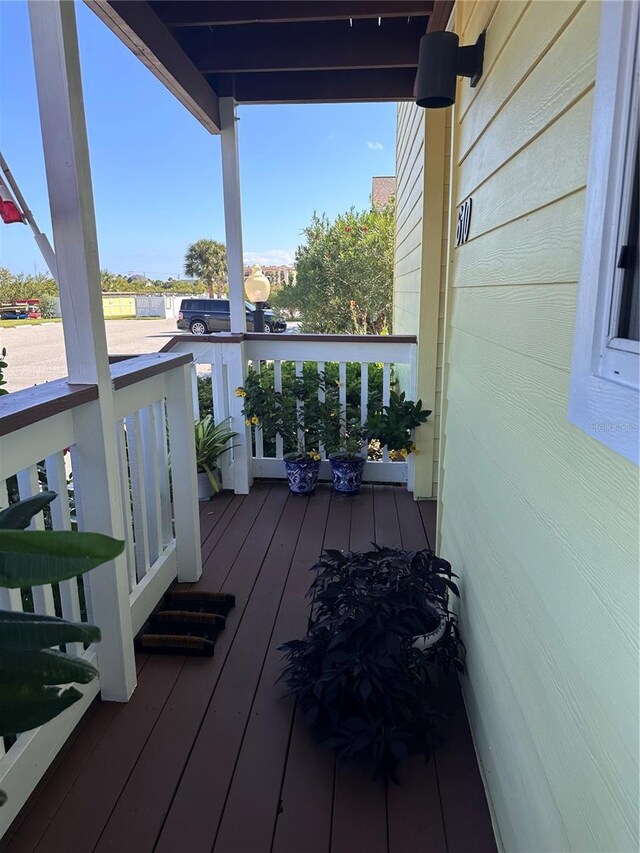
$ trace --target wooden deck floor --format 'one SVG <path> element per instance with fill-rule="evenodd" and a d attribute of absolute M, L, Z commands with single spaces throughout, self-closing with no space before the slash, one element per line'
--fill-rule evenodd
<path fill-rule="evenodd" d="M 138 660 L 138 687 L 127 705 L 96 702 L 1 844 L 2 850 L 45 853 L 148 853 L 344 853 L 446 853 L 472 853 L 496 850 L 488 812 L 464 711 L 454 715 L 447 743 L 428 764 L 415 759 L 402 768 L 400 786 L 390 785 L 388 790 L 358 770 L 340 765 L 315 746 L 277 679 L 282 661 L 277 645 L 306 631 L 308 606 L 304 597 L 312 577 L 308 570 L 324 547 L 363 550 L 372 542 L 415 549 L 426 545 L 426 530 L 432 539 L 433 503 L 415 504 L 404 489 L 368 486 L 355 500 L 336 497 L 324 486 L 310 499 L 289 496 L 284 485 L 257 484 L 248 496 L 221 495 L 201 509 L 204 570 L 199 588 L 234 592 L 238 601 L 210 659 L 142 655 Z"/>

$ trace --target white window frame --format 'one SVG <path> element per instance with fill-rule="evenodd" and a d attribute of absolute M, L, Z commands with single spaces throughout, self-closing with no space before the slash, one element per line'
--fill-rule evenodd
<path fill-rule="evenodd" d="M 638 52 L 640 16 L 640 3 L 609 0 L 602 3 L 602 11 L 582 253 L 569 402 L 569 420 L 594 438 L 635 463 L 639 463 L 640 435 L 638 428 L 640 404 L 640 353 L 637 343 L 615 338 L 620 299 L 621 275 L 616 270 L 621 224 L 625 219 L 630 201 L 629 169 L 633 167 L 633 144 L 637 145 L 639 75 Z"/>

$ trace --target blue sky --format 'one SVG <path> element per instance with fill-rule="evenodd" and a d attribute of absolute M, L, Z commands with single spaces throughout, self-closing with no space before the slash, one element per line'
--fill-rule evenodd
<path fill-rule="evenodd" d="M 180 275 L 184 251 L 189 242 L 204 236 L 224 240 L 219 138 L 209 134 L 82 3 L 76 4 L 101 266 L 122 273 L 142 272 L 155 279 Z M 395 173 L 395 104 L 347 104 L 325 105 L 258 106 L 239 108 L 239 130 L 245 259 L 282 264 L 289 261 L 314 210 L 333 216 L 351 207 L 368 207 L 372 176 Z M 51 236 L 26 1 L 0 0 L 0 147 L 42 229 Z M 0 264 L 16 272 L 46 271 L 44 264 L 26 225 L 0 226 Z"/>

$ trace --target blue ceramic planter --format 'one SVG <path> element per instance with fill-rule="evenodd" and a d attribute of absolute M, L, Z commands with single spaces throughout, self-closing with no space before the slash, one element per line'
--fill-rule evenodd
<path fill-rule="evenodd" d="M 290 491 L 294 494 L 306 495 L 311 494 L 315 491 L 318 475 L 320 461 L 305 460 L 299 461 L 289 461 L 285 460 L 285 465 Z"/>
<path fill-rule="evenodd" d="M 361 488 L 363 469 L 366 460 L 363 456 L 358 456 L 351 458 L 340 458 L 330 455 L 329 459 L 332 471 L 333 479 L 333 487 L 335 492 L 345 495 L 357 495 Z"/>

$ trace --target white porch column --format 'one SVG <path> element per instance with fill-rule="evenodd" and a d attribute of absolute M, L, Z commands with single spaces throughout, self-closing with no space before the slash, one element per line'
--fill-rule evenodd
<path fill-rule="evenodd" d="M 235 100 L 230 97 L 219 98 L 221 135 L 223 189 L 230 309 L 230 332 L 246 332 L 246 324 L 240 183 Z M 234 473 L 234 489 L 237 494 L 247 494 L 253 481 L 251 466 L 251 432 L 245 425 L 241 412 L 242 399 L 231 397 L 230 408 L 232 428 L 238 433 L 237 447 L 234 451 L 233 469 Z M 247 371 L 244 343 L 240 343 L 228 352 L 228 376 L 231 389 L 244 384 Z"/>
<path fill-rule="evenodd" d="M 102 304 L 96 230 L 74 5 L 66 0 L 28 0 L 39 106 L 69 378 L 70 383 L 97 384 L 100 396 L 83 417 L 74 419 L 77 465 L 74 469 L 74 485 L 82 502 L 84 528 L 123 539 L 123 524 L 114 423 L 113 389 L 110 376 Z M 91 572 L 92 617 L 102 631 L 102 641 L 97 646 L 102 695 L 107 700 L 126 701 L 135 687 L 136 677 L 126 561 L 123 556 Z"/>
<path fill-rule="evenodd" d="M 236 125 L 235 102 L 230 96 L 219 99 L 221 131 L 222 168 L 225 226 L 230 307 L 230 332 L 246 332 L 246 325 L 241 210 L 239 163 Z"/>

